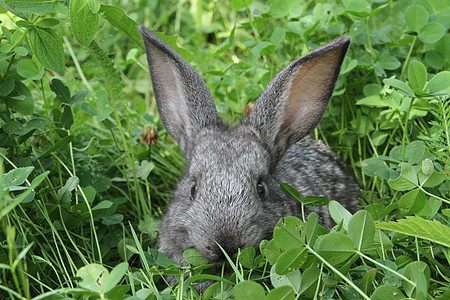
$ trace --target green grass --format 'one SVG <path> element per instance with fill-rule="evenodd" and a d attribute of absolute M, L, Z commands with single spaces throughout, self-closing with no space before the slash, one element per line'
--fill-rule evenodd
<path fill-rule="evenodd" d="M 449 4 L 445 1 L 386 1 L 382 0 L 314 1 L 231 1 L 55 1 L 35 1 L 30 8 L 25 0 L 3 0 L 1 4 L 0 86 L 0 232 L 0 299 L 126 299 L 263 299 L 448 299 L 450 280 L 449 223 L 450 213 L 450 141 Z M 190 266 L 180 267 L 155 250 L 159 223 L 184 164 L 182 154 L 159 120 L 137 25 L 142 24 L 157 32 L 192 64 L 205 80 L 215 100 L 220 116 L 234 124 L 245 116 L 245 107 L 256 99 L 272 77 L 292 60 L 341 35 L 351 35 L 352 42 L 328 110 L 313 135 L 335 150 L 352 169 L 361 186 L 363 210 L 353 216 L 335 202 L 330 202 L 329 209 L 337 225 L 330 233 L 317 224 L 317 215 L 312 214 L 304 221 L 289 216 L 279 223 L 273 241 L 262 241 L 259 256 L 253 248 L 243 249 L 236 262 L 230 261 L 232 272 L 217 277 L 192 248 L 184 255 Z M 208 279 L 218 280 L 199 296 L 194 283 Z M 163 275 L 175 275 L 179 280 L 178 285 L 168 286 Z"/>

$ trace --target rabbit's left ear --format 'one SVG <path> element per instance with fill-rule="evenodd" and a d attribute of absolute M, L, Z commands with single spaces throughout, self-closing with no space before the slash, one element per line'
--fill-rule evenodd
<path fill-rule="evenodd" d="M 195 135 L 201 128 L 211 126 L 219 126 L 222 122 L 218 114 L 212 97 L 204 82 L 200 76 L 189 63 L 184 60 L 181 56 L 167 44 L 152 32 L 143 26 L 138 26 L 144 41 L 150 71 L 157 105 L 161 120 L 169 134 L 177 141 L 182 151 L 186 154 L 191 145 L 195 142 Z"/>
<path fill-rule="evenodd" d="M 333 92 L 345 54 L 350 43 L 350 37 L 343 36 L 294 61 L 279 73 L 275 77 L 268 85 L 256 102 L 252 111 L 244 123 L 256 128 L 273 152 L 278 153 L 282 156 L 287 149 L 312 131 L 320 121 L 326 109 Z"/>

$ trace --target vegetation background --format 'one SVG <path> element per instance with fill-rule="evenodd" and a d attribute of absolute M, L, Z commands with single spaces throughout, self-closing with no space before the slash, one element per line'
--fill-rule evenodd
<path fill-rule="evenodd" d="M 13 299 L 280 299 L 450 299 L 450 208 L 450 74 L 448 70 L 450 53 L 450 2 L 443 0 L 252 1 L 156 0 L 0 0 L 0 229 L 0 299 Z M 190 62 L 203 77 L 212 93 L 221 116 L 234 124 L 246 115 L 264 87 L 276 73 L 294 59 L 341 35 L 351 35 L 352 44 L 343 66 L 329 109 L 313 134 L 335 150 L 353 170 L 361 185 L 363 210 L 353 216 L 333 200 L 327 204 L 337 225 L 330 233 L 317 224 L 317 214 L 301 218 L 287 217 L 275 227 L 273 240 L 261 242 L 260 253 L 251 248 L 243 250 L 236 262 L 230 262 L 233 274 L 209 275 L 210 268 L 194 248 L 185 251 L 186 267 L 181 267 L 155 250 L 159 222 L 174 186 L 183 169 L 183 158 L 178 148 L 162 126 L 156 110 L 142 41 L 137 29 L 139 23 L 156 32 Z M 285 185 L 285 190 L 304 205 L 320 205 L 330 200 L 304 197 Z M 210 279 L 218 280 L 202 296 L 195 291 L 195 283 Z M 166 284 L 163 274 L 176 275 L 180 282 L 173 287 Z"/>

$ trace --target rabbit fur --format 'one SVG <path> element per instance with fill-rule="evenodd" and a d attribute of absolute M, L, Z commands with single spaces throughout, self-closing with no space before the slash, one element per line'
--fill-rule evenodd
<path fill-rule="evenodd" d="M 320 141 L 316 141 L 308 136 L 321 119 L 331 97 L 345 54 L 350 43 L 350 37 L 343 36 L 292 62 L 271 81 L 256 102 L 249 116 L 237 126 L 226 125 L 219 117 L 212 97 L 201 77 L 178 53 L 153 33 L 141 25 L 139 29 L 144 40 L 156 101 L 161 120 L 169 133 L 178 143 L 186 159 L 187 164 L 184 176 L 180 179 L 162 223 L 159 238 L 159 250 L 175 261 L 186 263 L 183 259 L 183 250 L 193 246 L 211 263 L 221 263 L 226 259 L 216 243 L 221 245 L 230 257 L 235 257 L 238 250 L 251 246 L 257 249 L 262 239 L 271 239 L 273 230 L 280 218 L 287 216 L 302 216 L 299 202 L 288 197 L 280 188 L 280 183 L 287 182 L 305 195 L 325 196 L 338 201 L 352 213 L 358 209 L 359 186 L 335 154 Z M 321 224 L 330 229 L 333 224 L 326 206 L 315 209 L 319 216 Z"/>

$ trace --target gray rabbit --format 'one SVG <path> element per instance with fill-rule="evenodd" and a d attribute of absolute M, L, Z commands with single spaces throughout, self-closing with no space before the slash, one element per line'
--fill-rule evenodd
<path fill-rule="evenodd" d="M 226 259 L 216 243 L 221 245 L 230 257 L 235 257 L 238 250 L 251 246 L 257 249 L 261 240 L 271 239 L 273 230 L 279 219 L 285 216 L 302 216 L 299 202 L 288 197 L 280 188 L 280 183 L 288 183 L 305 195 L 322 195 L 338 201 L 352 213 L 358 209 L 359 186 L 336 155 L 321 142 L 316 141 L 308 136 L 321 119 L 330 99 L 345 55 L 350 42 L 350 37 L 343 36 L 292 62 L 271 81 L 256 102 L 249 116 L 236 127 L 225 124 L 218 115 L 211 95 L 198 73 L 172 48 L 145 27 L 139 26 L 145 44 L 154 92 L 161 120 L 168 132 L 178 143 L 187 161 L 185 174 L 180 180 L 162 223 L 159 239 L 159 250 L 178 262 L 185 263 L 182 251 L 194 245 L 210 263 L 221 263 Z M 321 224 L 329 228 L 333 224 L 327 207 L 317 208 Z"/>

